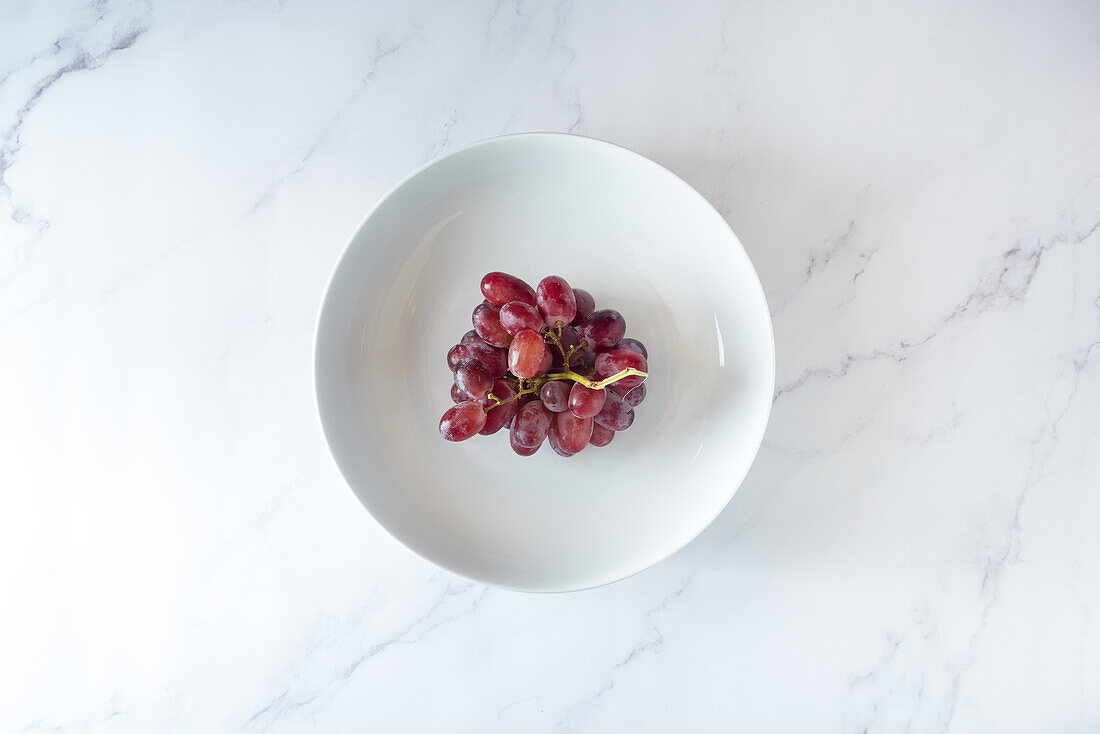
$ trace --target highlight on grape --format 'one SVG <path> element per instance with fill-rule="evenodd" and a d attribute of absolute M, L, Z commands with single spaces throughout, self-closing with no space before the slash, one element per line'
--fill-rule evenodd
<path fill-rule="evenodd" d="M 493 271 L 482 278 L 480 290 L 485 300 L 472 310 L 472 328 L 447 352 L 447 363 L 453 374 L 452 407 L 443 414 L 439 427 L 444 439 L 461 442 L 478 434 L 491 435 L 508 426 L 511 449 L 521 456 L 532 456 L 546 441 L 559 456 L 570 457 L 588 446 L 608 446 L 617 431 L 628 429 L 634 420 L 634 409 L 645 399 L 648 351 L 639 340 L 626 337 L 626 321 L 620 313 L 612 309 L 596 310 L 594 297 L 586 290 L 573 288 L 561 276 L 545 276 L 535 289 L 516 276 Z"/>

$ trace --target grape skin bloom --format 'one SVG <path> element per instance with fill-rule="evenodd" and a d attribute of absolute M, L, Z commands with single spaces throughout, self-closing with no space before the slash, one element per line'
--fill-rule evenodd
<path fill-rule="evenodd" d="M 486 418 L 482 406 L 475 401 L 467 401 L 453 406 L 444 413 L 439 426 L 441 433 L 446 440 L 453 441 L 463 441 L 473 437 L 484 427 Z"/>

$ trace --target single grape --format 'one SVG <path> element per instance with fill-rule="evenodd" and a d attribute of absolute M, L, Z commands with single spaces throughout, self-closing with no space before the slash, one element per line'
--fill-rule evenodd
<path fill-rule="evenodd" d="M 469 343 L 475 340 L 482 341 L 475 330 L 471 329 L 464 334 L 460 341 L 460 343 L 464 345 Z"/>
<path fill-rule="evenodd" d="M 538 310 L 534 307 L 520 301 L 512 301 L 500 308 L 499 318 L 502 328 L 513 336 L 523 330 L 528 329 L 538 331 L 542 329 L 545 324 Z"/>
<path fill-rule="evenodd" d="M 621 383 L 615 383 L 608 387 L 621 396 L 628 405 L 635 407 L 641 403 L 645 398 L 647 389 L 645 383 L 632 387 L 621 387 Z"/>
<path fill-rule="evenodd" d="M 534 377 L 541 371 L 544 359 L 549 359 L 550 356 L 540 333 L 533 330 L 524 330 L 515 336 L 509 348 L 508 355 L 508 363 L 510 371 L 517 377 L 528 378 Z"/>
<path fill-rule="evenodd" d="M 564 279 L 558 276 L 548 276 L 541 280 L 536 289 L 538 309 L 549 327 L 556 327 L 559 323 L 564 326 L 570 324 L 575 316 L 577 308 L 574 294 L 572 289 Z"/>
<path fill-rule="evenodd" d="M 553 356 L 548 346 L 544 350 L 544 355 L 540 365 L 538 374 L 543 374 L 548 372 L 552 368 L 554 363 Z"/>
<path fill-rule="evenodd" d="M 487 396 L 480 401 L 483 406 L 491 408 L 487 411 L 485 426 L 478 432 L 483 435 L 492 435 L 509 423 L 515 414 L 517 401 L 513 400 L 496 407 L 491 407 L 494 403 Z M 494 382 L 490 393 L 500 401 L 505 401 L 514 396 L 515 392 L 507 381 L 498 378 Z"/>
<path fill-rule="evenodd" d="M 630 338 L 624 338 L 617 343 L 613 348 L 631 350 L 640 354 L 648 359 L 648 352 L 643 343 L 636 339 Z"/>
<path fill-rule="evenodd" d="M 554 427 L 560 447 L 564 450 L 574 454 L 580 452 L 588 443 L 592 433 L 593 418 L 581 418 L 568 411 L 556 415 Z"/>
<path fill-rule="evenodd" d="M 522 395 L 515 401 L 516 405 L 516 414 L 521 410 L 523 406 L 530 402 L 536 401 L 539 399 L 537 393 L 526 393 Z"/>
<path fill-rule="evenodd" d="M 464 392 L 457 384 L 452 384 L 450 395 L 453 402 L 457 404 L 471 399 L 471 397 Z"/>
<path fill-rule="evenodd" d="M 466 345 L 462 344 L 459 344 L 452 347 L 447 354 L 447 363 L 452 372 L 455 370 L 457 364 L 460 360 L 470 358 L 471 356 L 470 352 Z"/>
<path fill-rule="evenodd" d="M 620 313 L 612 309 L 605 309 L 592 312 L 579 326 L 584 337 L 594 349 L 600 348 L 611 347 L 623 338 L 626 328 L 626 322 Z"/>
<path fill-rule="evenodd" d="M 491 390 L 479 401 L 485 407 L 489 407 L 496 404 L 497 401 L 490 398 L 489 393 L 498 400 L 502 401 L 515 395 L 515 389 L 512 382 L 506 379 L 498 379 L 494 380 Z"/>
<path fill-rule="evenodd" d="M 591 389 L 579 383 L 574 383 L 569 393 L 568 402 L 569 410 L 576 416 L 580 418 L 592 418 L 601 411 L 606 400 L 606 390 L 602 388 L 597 390 Z"/>
<path fill-rule="evenodd" d="M 601 380 L 612 376 L 628 368 L 638 369 L 644 372 L 648 370 L 646 358 L 639 353 L 628 349 L 611 349 L 596 356 L 595 365 L 596 375 Z M 639 375 L 631 375 L 615 382 L 625 388 L 629 388 L 642 384 L 645 378 Z"/>
<path fill-rule="evenodd" d="M 500 307 L 492 304 L 479 304 L 472 313 L 472 320 L 474 328 L 480 338 L 490 345 L 497 347 L 508 347 L 513 336 L 502 328 L 499 318 Z"/>
<path fill-rule="evenodd" d="M 605 404 L 599 413 L 593 418 L 594 422 L 607 428 L 617 431 L 624 430 L 632 424 L 634 417 L 634 409 L 625 402 L 621 396 L 614 392 L 607 392 Z"/>
<path fill-rule="evenodd" d="M 486 420 L 484 426 L 479 432 L 480 435 L 492 435 L 501 430 L 507 423 L 510 418 L 509 410 L 514 404 L 509 402 L 508 404 L 489 410 L 486 414 Z"/>
<path fill-rule="evenodd" d="M 481 406 L 475 401 L 466 401 L 453 406 L 444 413 L 439 424 L 440 432 L 447 441 L 462 441 L 471 438 L 482 429 L 486 421 L 486 415 Z"/>
<path fill-rule="evenodd" d="M 566 381 L 555 380 L 544 384 L 540 390 L 539 396 L 546 407 L 551 411 L 555 413 L 560 413 L 569 409 L 570 383 Z"/>
<path fill-rule="evenodd" d="M 501 306 L 513 301 L 520 301 L 533 306 L 537 306 L 536 292 L 529 285 L 517 277 L 501 272 L 490 272 L 484 276 L 481 282 L 481 292 L 489 302 Z"/>
<path fill-rule="evenodd" d="M 480 339 L 466 344 L 466 349 L 470 349 L 470 358 L 482 363 L 494 377 L 503 377 L 508 371 L 508 350 L 490 346 Z"/>
<path fill-rule="evenodd" d="M 470 357 L 480 362 L 486 367 L 494 378 L 503 377 L 507 372 L 508 367 L 507 358 L 507 350 L 489 345 L 479 339 L 466 345 Z"/>
<path fill-rule="evenodd" d="M 541 445 L 531 448 L 522 446 L 516 442 L 514 430 L 510 430 L 510 445 L 514 452 L 522 456 L 530 456 L 537 452 Z"/>
<path fill-rule="evenodd" d="M 574 324 L 578 324 L 590 315 L 595 309 L 595 302 L 593 297 L 587 290 L 574 288 L 573 291 L 576 304 L 576 314 L 572 322 Z"/>
<path fill-rule="evenodd" d="M 594 446 L 601 447 L 608 445 L 614 437 L 616 431 L 594 422 L 592 429 L 592 434 L 590 440 L 590 444 Z"/>
<path fill-rule="evenodd" d="M 466 393 L 476 400 L 485 396 L 488 391 L 492 389 L 494 380 L 490 372 L 483 364 L 473 359 L 462 359 L 456 365 L 454 376 L 454 383 Z"/>
<path fill-rule="evenodd" d="M 549 443 L 554 452 L 563 457 L 567 458 L 574 455 L 574 452 L 567 451 L 561 446 L 560 437 L 555 427 L 552 426 L 548 434 L 549 439 Z"/>
<path fill-rule="evenodd" d="M 552 414 L 545 407 L 540 400 L 533 400 L 522 407 L 516 415 L 512 428 L 514 441 L 520 445 L 529 448 L 537 447 L 544 441 L 550 428 L 552 420 Z"/>

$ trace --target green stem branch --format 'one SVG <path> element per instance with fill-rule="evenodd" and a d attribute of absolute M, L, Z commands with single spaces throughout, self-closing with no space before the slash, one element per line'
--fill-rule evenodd
<path fill-rule="evenodd" d="M 559 372 L 546 374 L 525 380 L 521 378 L 518 384 L 518 389 L 514 395 L 502 401 L 490 392 L 486 396 L 493 404 L 484 407 L 485 412 L 518 399 L 522 396 L 538 392 L 545 383 L 556 380 L 570 380 L 595 390 L 602 389 L 621 380 L 631 376 L 639 376 L 646 379 L 648 373 L 634 368 L 627 368 L 600 381 L 594 381 L 589 378 L 570 369 Z"/>
<path fill-rule="evenodd" d="M 631 376 L 647 377 L 648 373 L 634 368 L 627 368 L 600 381 L 595 381 L 570 369 L 561 372 L 548 374 L 535 379 L 545 378 L 545 381 L 560 379 L 572 380 L 594 390 L 602 389 L 621 380 Z"/>

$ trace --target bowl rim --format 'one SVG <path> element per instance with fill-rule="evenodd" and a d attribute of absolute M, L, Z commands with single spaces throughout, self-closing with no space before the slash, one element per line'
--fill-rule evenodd
<path fill-rule="evenodd" d="M 756 461 L 771 418 L 774 397 L 769 400 L 767 412 L 753 441 L 752 457 L 739 477 L 730 483 L 731 488 L 725 502 L 712 514 L 695 534 L 658 559 L 628 573 L 584 586 L 520 586 L 490 581 L 466 574 L 427 556 L 398 537 L 395 532 L 378 518 L 353 486 L 336 452 L 322 413 L 319 377 L 319 351 L 320 331 L 333 283 L 349 251 L 370 219 L 405 185 L 428 169 L 445 160 L 473 149 L 517 138 L 544 139 L 571 139 L 582 144 L 592 144 L 613 147 L 644 164 L 658 169 L 716 213 L 748 261 L 764 313 L 768 340 L 768 394 L 774 396 L 776 374 L 776 357 L 772 316 L 759 274 L 740 239 L 727 220 L 707 198 L 677 174 L 646 156 L 622 145 L 595 137 L 564 132 L 530 131 L 492 136 L 457 147 L 420 165 L 389 188 L 367 212 L 341 249 L 326 280 L 314 322 L 311 358 L 314 411 L 330 456 L 346 485 L 376 524 L 402 547 L 434 567 L 468 581 L 503 590 L 539 594 L 571 593 L 596 589 L 623 581 L 652 568 L 674 556 L 703 534 L 726 509 Z"/>

